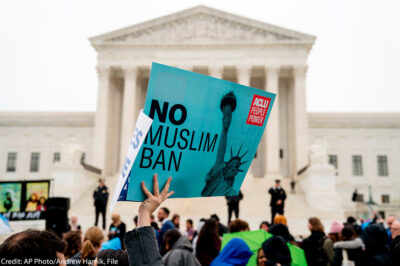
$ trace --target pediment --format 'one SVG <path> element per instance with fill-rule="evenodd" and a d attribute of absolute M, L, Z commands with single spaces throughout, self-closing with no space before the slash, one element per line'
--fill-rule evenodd
<path fill-rule="evenodd" d="M 206 45 L 214 45 L 231 43 L 238 44 L 250 44 L 277 43 L 285 42 L 294 43 L 314 43 L 315 37 L 264 23 L 241 17 L 218 10 L 202 6 L 198 6 L 190 9 L 143 23 L 92 38 L 90 40 L 94 46 L 101 45 L 116 45 L 120 44 L 131 45 Z"/>

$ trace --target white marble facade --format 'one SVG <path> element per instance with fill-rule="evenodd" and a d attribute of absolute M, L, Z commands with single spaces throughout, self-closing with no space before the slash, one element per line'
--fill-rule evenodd
<path fill-rule="evenodd" d="M 144 104 L 151 63 L 157 62 L 240 83 L 276 93 L 278 97 L 265 133 L 251 168 L 251 174 L 246 178 L 245 187 L 257 194 L 246 196 L 247 206 L 253 206 L 256 201 L 266 196 L 266 188 L 258 188 L 259 184 L 270 185 L 273 179 L 278 178 L 288 181 L 294 179 L 311 185 L 298 192 L 308 194 L 307 189 L 333 188 L 333 195 L 347 213 L 357 212 L 359 206 L 350 201 L 351 194 L 356 187 L 368 201 L 368 185 L 373 187 L 374 200 L 379 204 L 378 209 L 388 212 L 397 212 L 400 199 L 400 114 L 366 114 L 306 113 L 306 89 L 307 57 L 315 41 L 315 37 L 202 6 L 186 10 L 89 39 L 98 54 L 97 66 L 99 81 L 97 111 L 93 113 L 0 113 L 0 180 L 39 179 L 58 178 L 51 175 L 58 171 L 53 171 L 53 156 L 55 152 L 61 152 L 61 161 L 66 160 L 62 145 L 73 140 L 80 145 L 80 150 L 86 154 L 86 161 L 101 169 L 103 177 L 112 177 L 118 175 L 139 110 Z M 337 175 L 330 176 L 329 182 L 318 181 L 319 172 L 314 176 L 310 164 L 310 144 L 325 143 L 328 155 L 337 155 L 338 163 Z M 388 159 L 389 175 L 382 177 L 377 175 L 377 155 L 386 155 Z M 352 176 L 352 158 L 355 154 L 363 156 L 363 176 Z M 30 155 L 33 151 L 41 153 L 39 171 L 35 173 L 29 171 Z M 6 168 L 9 152 L 17 152 L 16 172 L 8 172 Z M 381 203 L 382 195 L 390 195 L 390 203 Z M 249 215 L 258 216 L 258 212 L 249 207 Z M 93 187 L 88 188 L 88 201 Z"/>
<path fill-rule="evenodd" d="M 103 170 L 104 174 L 111 175 L 117 172 L 125 155 L 129 140 L 139 109 L 143 107 L 150 67 L 152 62 L 156 62 L 173 66 L 236 82 L 283 95 L 278 100 L 272 112 L 267 131 L 253 166 L 255 176 L 296 177 L 297 172 L 308 165 L 307 153 L 308 141 L 305 93 L 305 82 L 308 54 L 315 40 L 313 36 L 281 28 L 206 7 L 200 6 L 89 39 L 98 54 L 99 91 L 94 136 L 94 164 Z M 280 161 L 280 147 L 286 156 Z M 279 120 L 285 121 L 285 125 L 280 125 Z"/>

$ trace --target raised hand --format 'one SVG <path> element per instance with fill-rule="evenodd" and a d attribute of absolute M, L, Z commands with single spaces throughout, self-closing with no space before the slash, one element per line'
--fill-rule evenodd
<path fill-rule="evenodd" d="M 150 215 L 167 199 L 174 193 L 174 191 L 168 192 L 172 178 L 170 176 L 160 194 L 159 189 L 157 174 L 154 174 L 153 179 L 153 185 L 154 195 L 147 189 L 143 181 L 141 183 L 141 187 L 144 193 L 148 198 L 142 202 L 139 208 L 138 223 L 138 227 L 150 226 Z"/>

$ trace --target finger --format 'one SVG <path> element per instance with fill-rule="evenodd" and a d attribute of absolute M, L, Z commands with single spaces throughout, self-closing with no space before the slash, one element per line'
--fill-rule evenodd
<path fill-rule="evenodd" d="M 146 187 L 144 181 L 143 182 L 142 180 L 141 185 L 142 190 L 144 193 L 148 198 L 152 196 L 152 195 L 148 189 Z"/>
<path fill-rule="evenodd" d="M 165 196 L 163 200 L 165 200 L 169 198 L 170 196 L 174 194 L 174 191 L 169 192 L 166 196 Z"/>
<path fill-rule="evenodd" d="M 153 177 L 153 187 L 154 195 L 157 196 L 159 195 L 159 188 L 157 174 L 154 174 Z"/>
<path fill-rule="evenodd" d="M 167 195 L 170 185 L 172 179 L 173 178 L 169 177 L 165 185 L 164 186 L 164 187 L 161 194 L 163 198 L 164 197 L 166 196 L 164 195 Z"/>

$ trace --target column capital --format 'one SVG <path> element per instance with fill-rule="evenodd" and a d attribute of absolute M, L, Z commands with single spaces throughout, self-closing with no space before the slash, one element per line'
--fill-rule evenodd
<path fill-rule="evenodd" d="M 109 66 L 101 65 L 100 65 L 96 66 L 96 67 L 99 78 L 106 77 L 108 77 L 109 76 L 111 71 L 111 67 Z"/>
<path fill-rule="evenodd" d="M 137 73 L 138 69 L 138 67 L 136 66 L 127 66 L 123 68 L 124 76 L 127 77 L 135 77 Z"/>
<path fill-rule="evenodd" d="M 308 66 L 306 65 L 297 65 L 293 66 L 293 72 L 295 76 L 305 76 L 307 74 Z"/>
<path fill-rule="evenodd" d="M 250 75 L 252 70 L 252 65 L 248 65 L 244 64 L 245 65 L 238 65 L 235 67 L 237 72 L 237 75 L 239 75 L 239 73 L 245 74 L 246 75 Z"/>
<path fill-rule="evenodd" d="M 280 71 L 280 65 L 267 65 L 263 68 L 265 68 L 266 75 L 279 75 Z"/>

